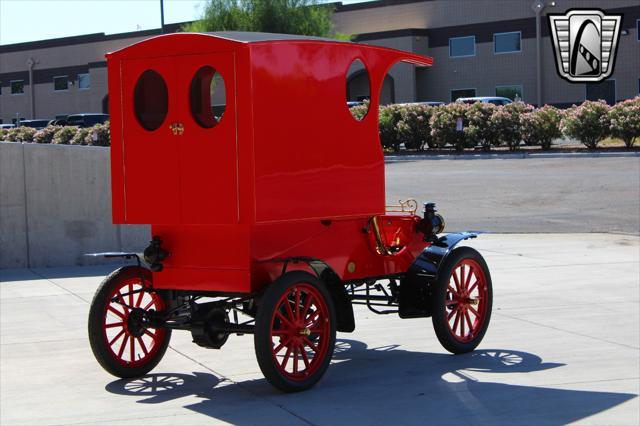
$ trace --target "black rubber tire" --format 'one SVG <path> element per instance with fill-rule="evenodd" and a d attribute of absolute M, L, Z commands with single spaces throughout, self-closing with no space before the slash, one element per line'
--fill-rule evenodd
<path fill-rule="evenodd" d="M 323 282 L 313 275 L 303 271 L 291 271 L 280 277 L 266 288 L 260 302 L 256 316 L 254 340 L 256 357 L 261 370 L 269 383 L 281 391 L 289 393 L 302 391 L 310 388 L 316 384 L 326 372 L 333 355 L 336 336 L 336 314 L 334 304 L 329 292 Z M 329 311 L 330 325 L 329 346 L 324 360 L 316 371 L 303 381 L 293 381 L 282 375 L 275 365 L 272 355 L 271 326 L 271 319 L 276 306 L 282 295 L 295 285 L 302 282 L 310 284 L 320 292 Z"/>
<path fill-rule="evenodd" d="M 146 281 L 151 282 L 153 276 L 149 270 L 135 266 L 126 266 L 113 272 L 102 281 L 95 294 L 91 303 L 88 321 L 88 332 L 91 349 L 98 363 L 109 373 L 119 378 L 130 378 L 143 376 L 153 369 L 160 361 L 166 352 L 171 336 L 171 329 L 166 329 L 164 341 L 161 342 L 158 350 L 155 355 L 142 365 L 135 367 L 127 367 L 119 363 L 107 346 L 103 333 L 103 320 L 108 303 L 108 299 L 118 282 L 125 280 L 142 276 Z M 166 306 L 168 306 L 167 300 L 163 298 Z"/>
<path fill-rule="evenodd" d="M 488 328 L 490 321 L 492 306 L 492 283 L 490 274 L 486 262 L 479 252 L 472 248 L 468 247 L 459 247 L 453 249 L 446 257 L 439 271 L 438 276 L 432 291 L 431 302 L 432 322 L 437 338 L 445 349 L 454 354 L 459 354 L 471 352 L 480 344 Z M 461 342 L 455 339 L 451 333 L 446 319 L 445 306 L 446 290 L 454 268 L 459 262 L 465 258 L 469 258 L 476 261 L 482 269 L 485 276 L 488 296 L 487 309 L 484 323 L 475 338 L 468 342 Z"/>

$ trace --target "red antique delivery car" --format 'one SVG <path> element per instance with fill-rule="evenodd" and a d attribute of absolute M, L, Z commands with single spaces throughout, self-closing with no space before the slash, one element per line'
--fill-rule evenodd
<path fill-rule="evenodd" d="M 402 318 L 431 317 L 440 344 L 453 353 L 471 352 L 481 341 L 489 324 L 492 301 L 491 279 L 486 263 L 475 249 L 454 246 L 475 234 L 456 233 L 439 236 L 445 225 L 434 204 L 426 203 L 421 216 L 416 215 L 417 203 L 411 200 L 386 208 L 384 160 L 378 134 L 378 107 L 383 80 L 390 68 L 399 61 L 430 67 L 431 58 L 391 49 L 310 37 L 257 33 L 228 32 L 203 34 L 183 33 L 155 37 L 107 55 L 111 117 L 111 155 L 113 222 L 121 224 L 151 224 L 153 238 L 142 254 L 113 252 L 99 255 L 136 259 L 138 264 L 118 269 L 103 281 L 92 302 L 88 323 L 90 343 L 97 360 L 108 372 L 123 378 L 144 375 L 155 367 L 167 350 L 172 330 L 190 330 L 194 343 L 209 348 L 221 349 L 230 334 L 253 334 L 258 363 L 267 380 L 282 391 L 299 391 L 313 386 L 329 368 L 337 331 L 350 332 L 355 328 L 353 304 L 361 304 L 380 314 L 396 313 Z M 370 111 L 360 121 L 350 114 L 345 93 L 347 70 L 359 59 L 370 75 Z"/>

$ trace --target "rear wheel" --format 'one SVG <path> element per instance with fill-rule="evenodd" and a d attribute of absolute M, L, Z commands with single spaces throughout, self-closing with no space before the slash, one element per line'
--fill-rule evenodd
<path fill-rule="evenodd" d="M 160 312 L 166 310 L 166 302 L 160 294 L 151 290 L 151 273 L 146 269 L 133 266 L 119 269 L 107 277 L 100 285 L 92 301 L 89 315 L 88 328 L 90 345 L 97 360 L 104 369 L 115 376 L 123 378 L 137 377 L 146 374 L 156 366 L 162 358 L 168 346 L 171 334 L 171 329 L 150 327 L 147 315 L 153 311 Z"/>
<path fill-rule="evenodd" d="M 437 337 L 444 348 L 455 354 L 465 353 L 474 350 L 483 339 L 489 324 L 492 307 L 492 284 L 488 268 L 482 256 L 474 249 L 467 247 L 461 247 L 453 250 L 445 259 L 434 287 L 432 298 L 432 321 Z"/>
<path fill-rule="evenodd" d="M 257 359 L 264 376 L 275 387 L 285 392 L 295 392 L 310 388 L 323 376 L 331 360 L 335 344 L 336 326 L 336 316 L 332 300 L 325 286 L 317 277 L 305 272 L 293 271 L 284 275 L 267 287 L 258 310 L 254 340 Z"/>

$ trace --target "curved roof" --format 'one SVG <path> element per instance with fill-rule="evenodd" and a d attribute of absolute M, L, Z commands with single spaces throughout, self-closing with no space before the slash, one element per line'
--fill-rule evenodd
<path fill-rule="evenodd" d="M 272 41 L 323 41 L 345 43 L 350 43 L 352 42 L 328 38 L 312 36 L 285 34 L 258 32 L 238 31 L 220 31 L 214 32 L 201 33 L 241 43 L 267 42 Z"/>

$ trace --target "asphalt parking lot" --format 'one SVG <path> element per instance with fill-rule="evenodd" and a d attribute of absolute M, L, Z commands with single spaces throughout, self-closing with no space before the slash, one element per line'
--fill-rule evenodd
<path fill-rule="evenodd" d="M 387 202 L 394 203 L 399 199 L 414 198 L 421 203 L 428 200 L 435 201 L 446 220 L 448 230 L 484 230 L 492 232 L 608 232 L 640 234 L 640 156 L 618 158 L 586 157 L 461 160 L 430 160 L 390 163 L 386 164 Z"/>
<path fill-rule="evenodd" d="M 222 351 L 209 350 L 193 345 L 187 332 L 176 332 L 165 358 L 151 374 L 140 379 L 117 380 L 103 371 L 92 356 L 87 340 L 86 321 L 91 296 L 102 277 L 111 270 L 109 266 L 0 271 L 0 423 L 4 425 L 29 424 L 214 424 L 218 423 L 280 425 L 456 424 L 553 425 L 572 423 L 602 425 L 636 425 L 640 414 L 640 297 L 639 292 L 640 238 L 632 235 L 592 234 L 488 234 L 472 242 L 486 256 L 494 281 L 494 311 L 487 336 L 476 352 L 459 356 L 448 355 L 438 344 L 428 319 L 402 320 L 394 316 L 378 316 L 358 308 L 356 333 L 340 334 L 334 361 L 323 380 L 311 391 L 289 395 L 278 393 L 263 380 L 254 356 L 252 338 L 232 336 Z"/>

